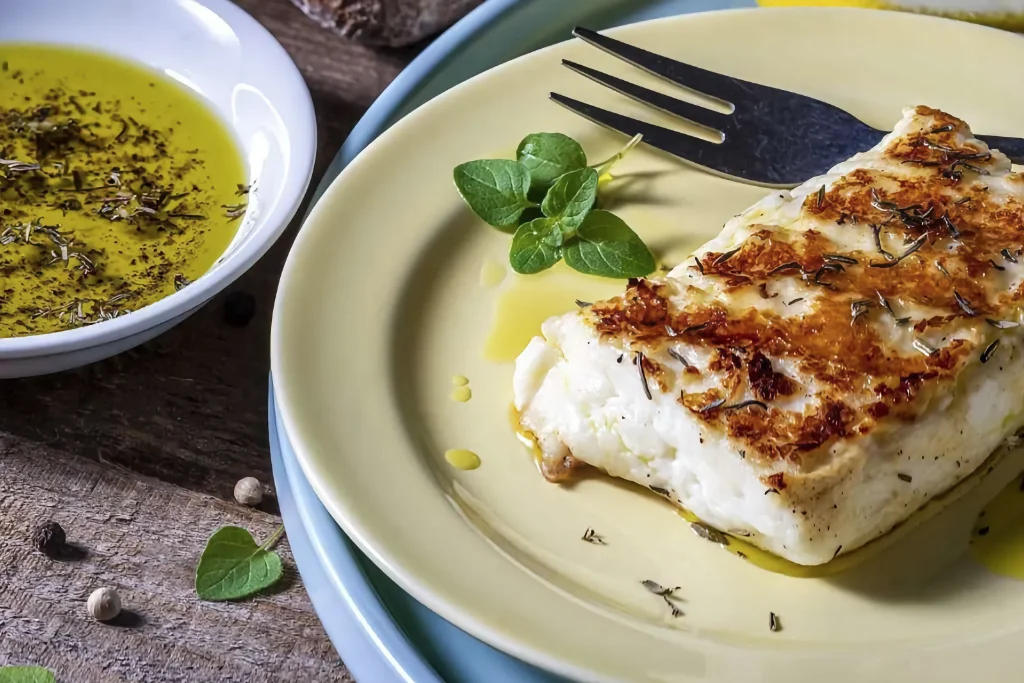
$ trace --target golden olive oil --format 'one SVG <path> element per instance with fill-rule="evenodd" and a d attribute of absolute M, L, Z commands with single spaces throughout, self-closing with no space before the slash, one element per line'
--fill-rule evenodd
<path fill-rule="evenodd" d="M 999 494 L 986 507 L 979 517 L 972 532 L 971 541 L 971 553 L 974 558 L 992 572 L 1011 578 L 1024 579 L 1024 479 L 1017 477 Z"/>
<path fill-rule="evenodd" d="M 246 169 L 230 132 L 196 95 L 165 76 L 113 57 L 75 49 L 37 45 L 0 43 L 0 272 L 4 273 L 0 301 L 0 337 L 40 334 L 92 324 L 123 315 L 164 298 L 205 273 L 224 252 L 238 229 L 247 203 Z"/>

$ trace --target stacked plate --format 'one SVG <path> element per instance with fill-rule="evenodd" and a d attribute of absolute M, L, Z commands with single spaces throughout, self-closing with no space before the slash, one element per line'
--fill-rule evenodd
<path fill-rule="evenodd" d="M 1022 634 L 1023 588 L 932 542 L 943 534 L 967 534 L 989 490 L 931 519 L 906 543 L 846 578 L 800 578 L 764 571 L 696 537 L 671 509 L 627 487 L 594 477 L 567 489 L 542 481 L 509 424 L 512 353 L 535 327 L 515 306 L 523 282 L 506 271 L 508 236 L 479 224 L 461 206 L 449 172 L 464 160 L 505 156 L 528 133 L 557 130 L 575 137 L 596 160 L 617 151 L 623 141 L 549 102 L 550 90 L 645 119 L 652 113 L 563 69 L 561 59 L 572 59 L 652 85 L 658 83 L 569 37 L 572 27 L 609 28 L 617 38 L 726 73 L 818 97 L 848 109 L 878 128 L 891 128 L 907 104 L 925 103 L 957 113 L 985 132 L 1012 135 L 1024 96 L 987 75 L 978 54 L 1009 69 L 1024 63 L 1019 37 L 945 20 L 856 9 L 787 9 L 703 12 L 747 6 L 746 2 L 606 0 L 490 0 L 428 48 L 367 113 L 333 164 L 285 268 L 275 310 L 270 415 L 275 477 L 287 530 L 304 583 L 332 640 L 357 679 L 364 682 L 507 681 L 903 681 L 1005 680 Z M 712 236 L 724 220 L 761 198 L 765 190 L 713 177 L 641 146 L 622 162 L 622 174 L 642 168 L 644 183 L 620 211 L 630 224 L 650 226 L 665 253 L 685 254 Z M 551 297 L 549 314 L 557 313 L 582 292 L 611 296 L 620 284 L 576 278 L 556 268 L 533 296 Z M 452 467 L 443 456 L 451 448 L 479 453 L 483 466 L 470 472 Z M 681 588 L 682 617 L 641 582 Z M 452 376 L 469 385 L 471 401 L 450 401 Z M 935 45 L 956 46 L 956 56 L 936 66 Z M 580 535 L 598 529 L 606 544 L 582 543 Z M 898 54 L 875 45 L 901 45 Z"/>

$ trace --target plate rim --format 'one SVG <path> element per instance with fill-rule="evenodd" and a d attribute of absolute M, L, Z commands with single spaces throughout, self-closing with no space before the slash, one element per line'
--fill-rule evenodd
<path fill-rule="evenodd" d="M 325 473 L 307 453 L 310 443 L 305 439 L 287 402 L 287 396 L 292 393 L 286 380 L 279 380 L 277 389 L 280 419 L 289 433 L 297 459 L 311 486 L 336 522 L 362 552 L 404 590 L 439 615 L 483 641 L 513 656 L 560 675 L 587 681 L 616 681 L 601 672 L 581 667 L 519 643 L 511 642 L 469 610 L 447 602 L 417 578 L 412 568 L 406 567 L 403 572 L 371 538 L 375 535 L 367 532 L 350 519 L 347 505 L 336 496 L 324 482 Z M 892 17 L 896 20 L 955 23 L 963 30 L 984 31 L 1011 35 L 1007 31 L 939 16 L 854 7 L 791 6 L 766 8 L 730 8 L 664 18 L 657 18 L 626 25 L 634 27 L 668 21 L 685 21 L 698 16 L 763 13 L 802 15 L 810 14 L 842 16 L 856 13 Z M 271 335 L 271 367 L 276 378 L 288 377 L 283 370 L 281 310 L 284 305 L 286 287 L 299 268 L 295 255 L 308 238 L 309 232 L 303 229 L 296 238 L 283 271 L 275 305 Z M 557 49 L 570 39 L 541 49 L 483 72 L 452 88 L 449 93 L 469 87 L 479 79 L 492 77 L 510 64 L 531 56 Z M 358 156 L 332 181 L 307 219 L 313 221 L 324 202 L 350 174 L 358 170 Z M 434 102 L 428 102 L 402 119 L 397 125 L 410 126 Z M 722 649 L 735 651 L 737 647 L 711 641 L 704 649 Z M 381 143 L 378 137 L 358 155 L 370 156 Z M 740 651 L 769 650 L 753 646 L 740 646 Z M 620 27 L 609 30 L 613 35 Z"/>

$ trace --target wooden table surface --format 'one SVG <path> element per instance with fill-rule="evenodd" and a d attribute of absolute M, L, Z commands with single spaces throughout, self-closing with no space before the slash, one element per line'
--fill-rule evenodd
<path fill-rule="evenodd" d="M 182 324 L 151 343 L 99 364 L 54 376 L 0 382 L 0 664 L 37 664 L 52 669 L 60 683 L 169 682 L 322 682 L 352 680 L 326 636 L 299 581 L 285 540 L 278 548 L 289 570 L 282 589 L 240 604 L 199 602 L 193 590 L 194 567 L 209 535 L 222 525 L 241 524 L 262 540 L 281 523 L 271 499 L 261 510 L 246 509 L 232 501 L 233 484 L 245 475 L 272 484 L 266 415 L 270 316 L 278 275 L 298 225 L 293 225 L 266 257 L 226 292 Z M 299 66 L 311 90 L 319 123 L 319 146 L 312 190 L 356 120 L 417 52 L 417 48 L 378 51 L 347 41 L 317 27 L 287 0 L 236 0 L 278 38 Z M 35 525 L 56 519 L 87 555 L 79 561 L 52 561 L 37 551 L 30 540 Z M 116 586 L 129 613 L 121 625 L 103 625 L 86 616 L 85 600 L 99 586 Z M 254 319 L 241 329 L 224 323 L 224 298 L 231 292 L 251 292 L 258 302 Z"/>

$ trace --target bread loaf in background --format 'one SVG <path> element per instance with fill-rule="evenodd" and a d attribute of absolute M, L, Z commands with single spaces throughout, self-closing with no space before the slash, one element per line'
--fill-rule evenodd
<path fill-rule="evenodd" d="M 482 2 L 482 0 L 291 0 L 305 13 L 322 26 L 330 29 L 345 37 L 369 44 L 397 47 L 407 45 L 436 34 L 456 21 Z"/>

